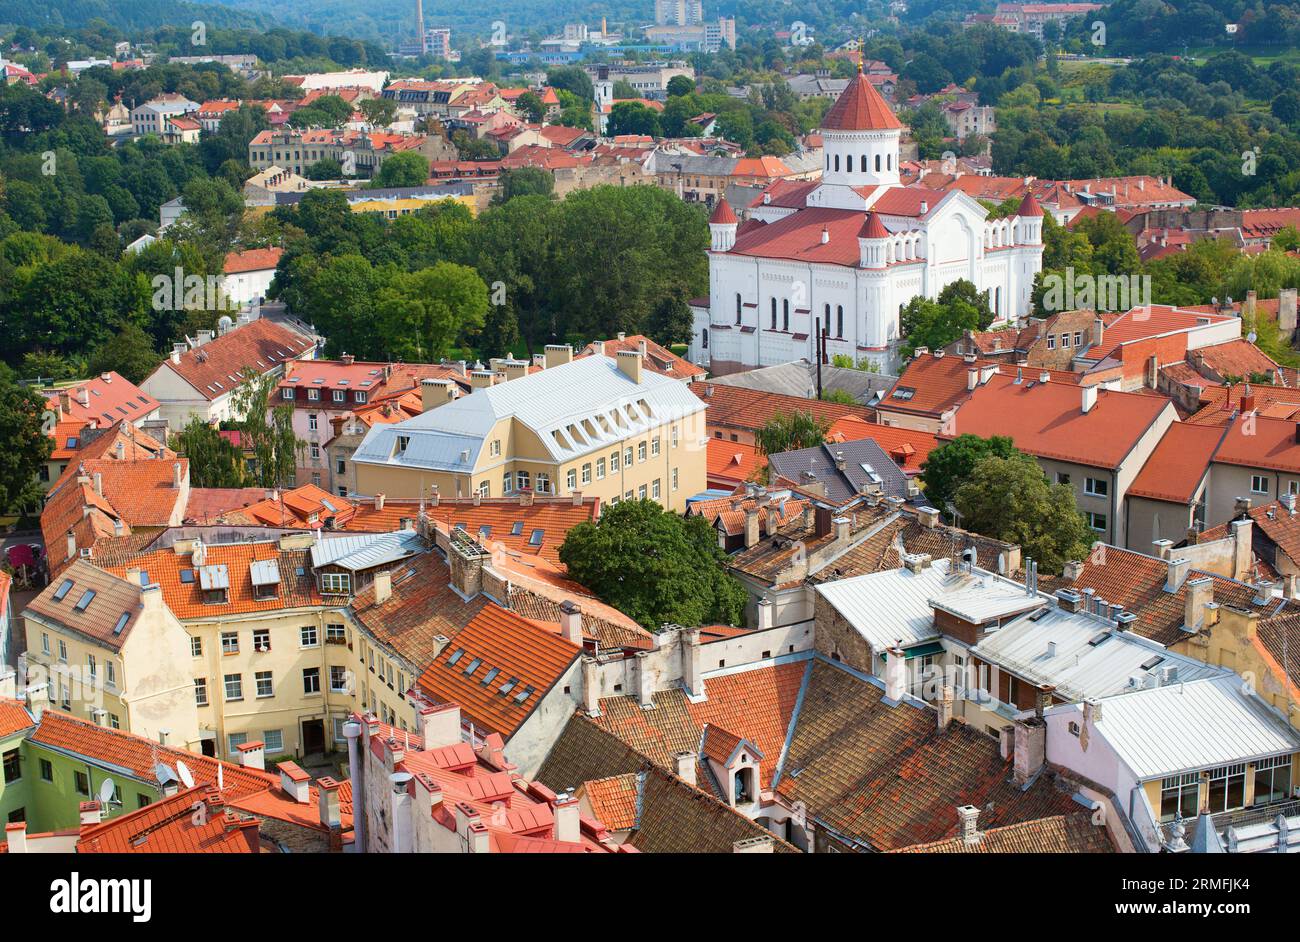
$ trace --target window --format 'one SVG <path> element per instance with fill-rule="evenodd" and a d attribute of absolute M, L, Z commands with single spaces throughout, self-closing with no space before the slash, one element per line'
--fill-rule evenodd
<path fill-rule="evenodd" d="M 651 497 L 657 501 L 661 495 L 661 484 L 660 479 L 656 478 L 652 483 Z"/>
<path fill-rule="evenodd" d="M 646 462 L 647 450 L 646 442 L 643 441 L 637 444 L 637 462 Z"/>
<path fill-rule="evenodd" d="M 1064 349 L 1070 347 L 1070 335 L 1067 333 L 1063 333 L 1061 336 L 1061 347 Z"/>
<path fill-rule="evenodd" d="M 735 324 L 740 326 L 742 319 L 742 298 L 740 293 L 736 293 L 735 298 Z"/>
<path fill-rule="evenodd" d="M 326 642 L 329 644 L 342 644 L 346 642 L 346 630 L 344 624 L 327 624 L 326 629 Z"/>
<path fill-rule="evenodd" d="M 1082 346 L 1082 332 L 1076 331 L 1074 334 L 1074 346 L 1077 348 Z"/>
<path fill-rule="evenodd" d="M 1242 808 L 1244 804 L 1245 774 L 1245 763 L 1233 764 L 1210 771 L 1208 798 L 1208 809 L 1212 815 L 1227 811 Z"/>
<path fill-rule="evenodd" d="M 112 660 L 105 660 L 105 681 L 107 686 L 116 688 L 115 664 Z"/>
<path fill-rule="evenodd" d="M 350 573 L 323 573 L 322 578 L 322 592 L 329 594 L 346 594 L 350 593 L 351 577 Z"/>
<path fill-rule="evenodd" d="M 1054 350 L 1056 347 L 1056 335 L 1048 335 L 1047 340 L 1047 350 Z"/>
<path fill-rule="evenodd" d="M 592 465 L 589 463 L 583 463 L 581 470 L 581 480 L 583 485 L 591 484 L 592 479 Z"/>
<path fill-rule="evenodd" d="M 571 491 L 577 488 L 577 473 L 575 469 L 568 469 L 566 476 L 566 486 Z"/>
<path fill-rule="evenodd" d="M 42 632 L 42 650 L 45 655 L 49 655 L 51 652 L 50 641 L 48 633 Z"/>
<path fill-rule="evenodd" d="M 95 679 L 97 672 L 97 666 L 95 657 L 89 653 L 87 656 L 87 661 L 88 675 L 92 681 Z"/>
<path fill-rule="evenodd" d="M 269 652 L 271 647 L 270 644 L 270 634 L 269 629 L 264 628 L 253 630 L 253 642 L 254 650 L 260 652 Z"/>
<path fill-rule="evenodd" d="M 596 470 L 596 480 L 603 480 L 606 476 L 606 460 L 604 457 L 597 459 L 595 466 Z"/>
<path fill-rule="evenodd" d="M 336 402 L 341 403 L 345 401 L 345 391 L 341 390 L 333 390 L 333 401 Z"/>
<path fill-rule="evenodd" d="M 348 693 L 347 671 L 344 667 L 335 665 L 330 667 L 330 688 L 331 692 L 340 693 Z"/>
<path fill-rule="evenodd" d="M 490 457 L 499 457 L 501 453 L 501 443 L 499 439 L 497 440 L 492 440 L 490 444 Z"/>
<path fill-rule="evenodd" d="M 96 596 L 96 591 L 88 589 L 82 595 L 75 606 L 75 610 L 84 612 Z"/>
<path fill-rule="evenodd" d="M 242 674 L 228 674 L 223 677 L 225 696 L 226 701 L 238 701 L 243 699 L 242 688 Z"/>
<path fill-rule="evenodd" d="M 633 463 L 633 450 L 631 447 L 627 447 L 624 451 L 623 460 L 624 467 L 630 467 Z"/>
<path fill-rule="evenodd" d="M 1260 805 L 1283 800 L 1289 797 L 1291 792 L 1291 758 L 1284 755 L 1260 760 L 1255 764 L 1254 781 L 1254 805 Z"/>
<path fill-rule="evenodd" d="M 190 640 L 191 653 L 192 657 L 198 657 L 202 656 L 202 639 L 199 637 L 191 637 Z"/>
<path fill-rule="evenodd" d="M 52 763 L 48 760 L 43 758 L 39 760 L 40 776 L 43 781 L 53 783 L 53 770 Z"/>
<path fill-rule="evenodd" d="M 363 404 L 367 402 L 367 392 L 358 390 L 354 392 L 354 400 L 356 403 Z"/>
<path fill-rule="evenodd" d="M 1105 531 L 1107 527 L 1107 520 L 1106 515 L 1087 511 L 1086 515 L 1088 524 L 1090 528 L 1096 531 Z"/>
<path fill-rule="evenodd" d="M 516 474 L 516 485 L 519 490 L 523 490 L 529 488 L 530 484 L 530 474 L 526 471 L 518 471 Z"/>
<path fill-rule="evenodd" d="M 530 532 L 529 545 L 534 546 L 539 546 L 542 544 L 544 537 L 544 529 L 535 529 Z"/>
<path fill-rule="evenodd" d="M 282 389 L 282 399 L 286 400 L 290 400 L 294 399 L 294 390 L 291 388 L 285 387 L 287 388 Z"/>
<path fill-rule="evenodd" d="M 785 299 L 782 303 L 782 330 L 785 332 L 789 332 L 789 300 Z"/>
<path fill-rule="evenodd" d="M 283 752 L 284 747 L 282 730 L 278 729 L 264 730 L 262 736 L 264 744 L 264 749 L 266 754 L 277 754 Z"/>
<path fill-rule="evenodd" d="M 53 601 L 62 601 L 66 596 L 73 586 L 73 581 L 69 579 L 65 579 L 53 595 Z"/>
<path fill-rule="evenodd" d="M 312 460 L 319 460 L 320 456 L 320 450 L 319 445 L 313 443 L 310 447 L 310 456 Z"/>
<path fill-rule="evenodd" d="M 309 431 L 318 431 L 318 415 L 314 413 L 308 414 Z"/>
<path fill-rule="evenodd" d="M 660 443 L 660 438 L 657 436 L 651 439 L 650 446 L 651 446 L 650 450 L 651 456 L 659 456 L 661 448 Z"/>
<path fill-rule="evenodd" d="M 309 401 L 318 401 L 320 397 L 318 389 L 308 389 L 308 393 L 307 397 Z"/>
<path fill-rule="evenodd" d="M 320 694 L 320 671 L 319 667 L 305 668 L 302 673 L 303 685 L 303 691 L 305 695 Z"/>
<path fill-rule="evenodd" d="M 647 485 L 641 485 L 638 490 L 638 499 L 643 500 L 647 499 Z"/>
<path fill-rule="evenodd" d="M 774 296 L 771 300 L 770 325 L 771 330 L 775 331 L 777 326 L 777 302 Z"/>
<path fill-rule="evenodd" d="M 674 425 L 671 430 L 671 442 L 670 447 L 675 449 L 678 445 L 679 437 L 679 430 L 678 426 Z"/>
<path fill-rule="evenodd" d="M 508 495 L 512 493 L 513 489 L 513 475 L 511 471 L 506 471 L 503 476 L 503 494 Z"/>
<path fill-rule="evenodd" d="M 81 795 L 89 797 L 90 793 L 90 783 L 88 775 L 83 772 L 74 770 L 74 781 L 76 792 Z"/>
<path fill-rule="evenodd" d="M 221 643 L 223 655 L 237 654 L 239 652 L 238 632 L 221 632 Z"/>
<path fill-rule="evenodd" d="M 21 771 L 20 754 L 19 750 L 15 748 L 3 754 L 3 779 L 6 784 L 17 781 L 21 778 Z"/>
<path fill-rule="evenodd" d="M 1251 482 L 1251 492 L 1256 493 L 1265 494 L 1269 493 L 1268 477 L 1261 475 L 1252 475 Z"/>
<path fill-rule="evenodd" d="M 315 625 L 310 625 L 300 628 L 300 646 L 304 648 L 312 648 L 319 646 L 319 639 L 318 630 Z"/>
<path fill-rule="evenodd" d="M 844 310 L 842 305 L 837 305 L 836 311 L 837 325 L 837 329 L 836 333 L 837 339 L 844 339 Z"/>
<path fill-rule="evenodd" d="M 206 678 L 194 678 L 195 698 L 196 706 L 207 706 L 209 702 L 208 698 L 207 683 Z"/>
<path fill-rule="evenodd" d="M 1104 479 L 1085 478 L 1085 493 L 1092 496 L 1098 496 L 1105 497 L 1108 493 L 1108 481 Z"/>
<path fill-rule="evenodd" d="M 271 671 L 259 671 L 255 673 L 255 696 L 260 699 L 274 697 L 273 678 Z"/>
<path fill-rule="evenodd" d="M 228 754 L 234 756 L 238 756 L 238 747 L 244 744 L 248 738 L 246 733 L 232 733 L 228 735 Z"/>
<path fill-rule="evenodd" d="M 1070 474 L 1062 472 L 1056 472 L 1056 483 L 1069 486 L 1070 482 Z"/>
<path fill-rule="evenodd" d="M 620 454 L 617 450 L 611 453 L 609 460 L 610 473 L 617 473 L 620 469 Z"/>
<path fill-rule="evenodd" d="M 552 491 L 549 478 L 549 474 L 540 472 L 536 475 L 535 484 L 535 489 L 537 493 L 544 494 L 548 494 Z"/>

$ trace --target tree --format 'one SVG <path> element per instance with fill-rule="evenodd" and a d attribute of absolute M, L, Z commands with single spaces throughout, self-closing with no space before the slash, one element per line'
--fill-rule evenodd
<path fill-rule="evenodd" d="M 186 427 L 172 437 L 171 447 L 189 460 L 191 486 L 209 488 L 236 488 L 245 486 L 246 476 L 246 465 L 242 451 L 228 439 L 220 434 L 219 430 L 199 417 L 194 417 Z"/>
<path fill-rule="evenodd" d="M 428 181 L 430 171 L 428 158 L 413 151 L 402 151 L 387 158 L 382 164 L 369 185 L 369 188 L 412 187 L 422 186 Z"/>
<path fill-rule="evenodd" d="M 483 326 L 488 307 L 487 287 L 473 268 L 449 262 L 439 262 L 430 268 L 398 275 L 387 289 L 379 293 L 374 306 L 382 331 L 391 346 L 391 355 L 417 362 L 436 362 L 464 332 L 473 333 Z"/>
<path fill-rule="evenodd" d="M 640 97 L 635 89 L 629 82 L 624 79 L 615 80 L 612 90 L 613 98 L 627 100 L 636 99 Z"/>
<path fill-rule="evenodd" d="M 292 425 L 294 406 L 288 405 L 270 406 L 280 381 L 277 375 L 270 373 L 259 375 L 250 367 L 242 372 L 243 381 L 236 389 L 231 399 L 235 413 L 241 417 L 235 424 L 240 432 L 242 445 L 252 453 L 252 466 L 250 470 L 257 487 L 293 487 L 296 479 L 297 457 L 307 443 L 297 438 Z"/>
<path fill-rule="evenodd" d="M 742 618 L 747 595 L 739 582 L 725 571 L 726 556 L 718 547 L 716 533 L 701 516 L 681 517 L 648 500 L 624 501 L 605 509 L 597 523 L 584 522 L 570 530 L 559 552 L 571 578 L 593 590 L 600 599 L 622 611 L 650 630 L 658 630 L 666 624 L 693 626 L 712 623 L 737 624 Z"/>
<path fill-rule="evenodd" d="M 90 354 L 88 369 L 91 375 L 114 371 L 130 382 L 138 385 L 154 371 L 161 359 L 148 335 L 136 324 L 127 324 Z"/>
<path fill-rule="evenodd" d="M 540 97 L 535 92 L 529 91 L 519 96 L 515 106 L 520 110 L 529 122 L 536 123 L 541 123 L 545 115 L 545 107 Z"/>
<path fill-rule="evenodd" d="M 387 127 L 394 119 L 398 105 L 394 99 L 380 98 L 373 98 L 361 102 L 359 108 L 365 117 L 367 122 L 374 126 L 381 127 Z"/>
<path fill-rule="evenodd" d="M 496 205 L 503 204 L 518 196 L 539 195 L 550 199 L 554 192 L 554 176 L 550 171 L 539 167 L 520 167 L 502 171 L 498 178 L 499 190 L 491 202 Z"/>
<path fill-rule="evenodd" d="M 689 77 L 682 75 L 677 75 L 670 79 L 667 86 L 667 94 L 670 98 L 690 95 L 694 93 L 695 89 L 695 84 Z"/>
<path fill-rule="evenodd" d="M 977 464 L 988 457 L 1015 458 L 1032 461 L 1030 457 L 1016 449 L 1011 437 L 995 436 L 987 439 L 971 434 L 962 434 L 931 452 L 920 470 L 926 499 L 932 506 L 946 513 L 959 485 L 969 478 Z"/>
<path fill-rule="evenodd" d="M 53 438 L 44 432 L 45 400 L 35 389 L 17 384 L 6 369 L 0 377 L 0 441 L 5 444 L 0 450 L 0 509 L 14 510 L 39 502 L 38 472 L 53 450 Z"/>
<path fill-rule="evenodd" d="M 341 179 L 344 175 L 341 163 L 333 158 L 323 158 L 305 167 L 303 175 L 306 179 L 316 181 Z"/>
<path fill-rule="evenodd" d="M 818 446 L 823 443 L 830 424 L 828 420 L 819 418 L 806 410 L 790 414 L 776 413 L 755 435 L 756 444 L 764 455 L 775 455 L 783 452 Z"/>
<path fill-rule="evenodd" d="M 961 338 L 966 330 L 975 330 L 979 328 L 979 313 L 972 306 L 961 304 L 946 307 L 937 301 L 931 301 L 920 294 L 911 299 L 903 309 L 900 319 L 905 340 L 900 349 L 904 358 L 911 357 L 917 348 L 940 349 Z"/>
<path fill-rule="evenodd" d="M 1083 515 L 1076 509 L 1074 493 L 1068 484 L 1050 484 L 1036 462 L 1018 457 L 989 456 L 981 460 L 955 494 L 954 501 L 965 528 L 1021 547 L 1023 556 L 1035 560 L 1042 571 L 1059 574 L 1067 560 L 1082 558 L 1088 547 L 1088 530 Z"/>
<path fill-rule="evenodd" d="M 658 112 L 638 101 L 621 101 L 614 104 L 610 113 L 607 132 L 609 136 L 628 135 L 647 135 L 653 137 L 662 136 Z"/>
<path fill-rule="evenodd" d="M 547 74 L 547 84 L 558 91 L 563 90 L 569 92 L 582 101 L 588 103 L 594 100 L 594 87 L 590 78 L 583 69 L 574 66 L 554 67 Z"/>

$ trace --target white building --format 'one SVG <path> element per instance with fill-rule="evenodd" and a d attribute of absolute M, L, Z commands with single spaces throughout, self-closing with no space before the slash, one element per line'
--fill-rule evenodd
<path fill-rule="evenodd" d="M 839 354 L 872 361 L 890 373 L 900 338 L 900 311 L 917 294 L 933 299 L 950 282 L 966 278 L 985 294 L 1000 321 L 1028 314 L 1034 274 L 1041 269 L 1042 210 L 1031 196 L 1025 200 L 1017 217 L 990 221 L 982 204 L 958 191 L 943 192 L 899 183 L 899 145 L 902 125 L 867 77 L 859 73 L 825 116 L 822 127 L 824 164 L 820 181 L 779 181 L 770 186 L 742 224 L 724 200 L 711 217 L 710 292 L 708 303 L 696 302 L 689 358 L 719 374 L 815 357 L 814 319 L 821 318 L 828 356 Z"/>
<path fill-rule="evenodd" d="M 166 133 L 169 119 L 186 115 L 199 111 L 200 105 L 178 94 L 164 94 L 138 106 L 131 111 L 131 122 L 132 132 L 137 135 L 150 134 L 162 135 Z"/>

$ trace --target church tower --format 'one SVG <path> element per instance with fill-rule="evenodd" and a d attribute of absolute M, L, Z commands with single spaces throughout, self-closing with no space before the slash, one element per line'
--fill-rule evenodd
<path fill-rule="evenodd" d="M 824 154 L 822 184 L 856 186 L 899 185 L 899 148 L 902 125 L 878 91 L 863 74 L 859 62 L 859 71 L 823 119 L 821 126 Z"/>

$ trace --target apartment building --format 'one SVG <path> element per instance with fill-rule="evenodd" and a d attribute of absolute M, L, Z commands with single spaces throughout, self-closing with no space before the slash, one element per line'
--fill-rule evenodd
<path fill-rule="evenodd" d="M 424 414 L 402 422 L 373 426 L 353 456 L 354 494 L 410 498 L 436 492 L 449 497 L 494 497 L 529 491 L 539 494 L 582 494 L 607 500 L 651 499 L 674 511 L 684 510 L 686 499 L 706 488 L 705 406 L 684 383 L 644 368 L 642 357 L 637 351 L 620 351 L 616 358 L 592 355 L 574 360 L 570 346 L 547 346 L 546 368 L 528 375 L 526 362 L 517 364 L 517 377 L 500 383 L 494 371 L 471 371 L 473 390 L 468 396 L 447 400 L 448 380 L 425 380 L 422 386 L 430 390 Z"/>
<path fill-rule="evenodd" d="M 449 141 L 437 135 L 408 135 L 379 132 L 364 133 L 350 130 L 281 128 L 262 131 L 250 140 L 248 147 L 249 164 L 257 172 L 274 166 L 301 175 L 314 163 L 327 158 L 353 167 L 351 175 L 362 178 L 372 178 L 388 157 L 396 153 L 415 151 L 432 161 L 456 159 L 456 151 Z"/>
<path fill-rule="evenodd" d="M 131 111 L 131 120 L 132 132 L 136 135 L 152 134 L 162 136 L 167 134 L 169 119 L 197 113 L 201 106 L 179 94 L 169 93 L 159 96 L 138 106 Z"/>

